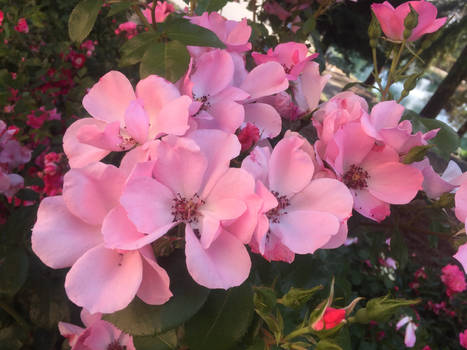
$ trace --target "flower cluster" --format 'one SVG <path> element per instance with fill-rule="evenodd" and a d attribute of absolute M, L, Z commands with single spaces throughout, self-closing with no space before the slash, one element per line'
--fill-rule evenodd
<path fill-rule="evenodd" d="M 413 132 L 410 121 L 402 120 L 404 108 L 395 101 L 383 101 L 370 108 L 363 98 L 351 92 L 343 92 L 319 105 L 321 93 L 329 77 L 320 75 L 319 67 L 305 45 L 292 42 L 280 44 L 266 53 L 252 52 L 255 65 L 250 71 L 246 67 L 246 56 L 251 47 L 249 39 L 252 30 L 245 21 L 228 21 L 215 12 L 190 18 L 191 22 L 214 32 L 226 48 L 188 47 L 191 57 L 188 71 L 178 82 L 172 83 L 157 75 L 149 75 L 134 85 L 119 71 L 107 72 L 87 93 L 81 103 L 90 116 L 75 121 L 64 134 L 63 147 L 71 169 L 63 177 L 63 194 L 45 198 L 40 205 L 32 236 L 32 248 L 44 263 L 53 268 L 70 267 L 64 286 L 70 300 L 92 313 L 111 313 L 125 308 L 136 296 L 147 304 L 160 305 L 171 299 L 170 276 L 158 263 L 151 245 L 159 239 L 170 237 L 183 241 L 188 272 L 197 283 L 205 287 L 227 289 L 242 284 L 249 276 L 251 264 L 247 246 L 268 260 L 293 261 L 296 254 L 312 254 L 319 249 L 333 249 L 347 242 L 348 223 L 353 210 L 373 221 L 380 222 L 390 215 L 390 206 L 410 203 L 422 188 L 432 188 L 447 179 L 424 176 L 433 170 L 426 158 L 421 165 L 401 161 L 414 147 L 426 145 L 439 131 Z M 304 120 L 310 113 L 318 138 L 313 144 L 297 131 L 287 130 L 283 121 Z M 328 307 L 317 330 L 342 322 L 344 312 Z M 155 6 L 156 22 L 163 22 L 172 9 L 159 2 Z M 118 152 L 122 161 L 114 164 L 103 163 L 103 158 Z M 47 167 L 52 175 L 59 160 L 51 154 Z M 439 194 L 455 189 L 449 186 Z M 461 187 L 455 196 L 464 194 Z"/>

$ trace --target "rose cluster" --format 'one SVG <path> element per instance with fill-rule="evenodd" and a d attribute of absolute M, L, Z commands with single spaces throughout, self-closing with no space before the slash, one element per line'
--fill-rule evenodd
<path fill-rule="evenodd" d="M 191 59 L 188 71 L 178 82 L 172 83 L 157 75 L 150 75 L 133 85 L 121 72 L 112 71 L 103 76 L 84 96 L 83 106 L 90 116 L 73 122 L 64 135 L 63 146 L 71 168 L 63 178 L 63 195 L 47 197 L 41 202 L 32 235 L 32 249 L 45 264 L 53 268 L 70 268 L 64 286 L 70 300 L 92 313 L 111 313 L 126 307 L 136 296 L 148 304 L 163 304 L 171 298 L 170 277 L 157 261 L 152 244 L 162 237 L 172 237 L 184 243 L 187 270 L 196 282 L 208 288 L 228 288 L 242 284 L 250 274 L 251 262 L 247 247 L 269 260 L 293 261 L 296 254 L 311 254 L 320 249 L 333 249 L 345 243 L 348 231 L 347 222 L 353 210 L 378 223 L 390 215 L 390 205 L 408 204 L 422 188 L 433 199 L 461 184 L 462 173 L 454 164 L 443 177 L 436 174 L 427 160 L 409 164 L 403 160 L 414 147 L 423 146 L 439 131 L 413 132 L 411 121 L 401 119 L 405 109 L 395 101 L 384 101 L 370 108 L 363 98 L 351 92 L 342 92 L 320 105 L 320 96 L 329 77 L 321 75 L 306 45 L 292 42 L 280 44 L 266 53 L 252 52 L 255 65 L 250 71 L 246 67 L 246 55 L 251 48 L 249 41 L 251 29 L 245 21 L 230 21 L 215 13 L 204 13 L 190 21 L 214 32 L 227 48 L 189 47 Z M 317 139 L 312 141 L 285 126 L 296 120 L 305 120 L 311 116 Z M 466 218 L 467 186 L 461 187 L 456 194 L 458 218 Z M 108 164 L 102 161 L 117 153 L 122 154 L 119 164 Z"/>

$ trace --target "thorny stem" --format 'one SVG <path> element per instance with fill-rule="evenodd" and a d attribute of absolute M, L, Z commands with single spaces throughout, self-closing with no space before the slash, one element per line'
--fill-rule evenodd
<path fill-rule="evenodd" d="M 306 334 L 310 333 L 310 328 L 308 327 L 304 327 L 293 331 L 286 336 L 283 340 L 283 342 L 287 342 L 293 339 Z"/>

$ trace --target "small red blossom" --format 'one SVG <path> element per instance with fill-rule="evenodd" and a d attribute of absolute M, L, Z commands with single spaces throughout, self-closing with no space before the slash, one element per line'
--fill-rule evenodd
<path fill-rule="evenodd" d="M 318 331 L 325 329 L 327 330 L 331 329 L 335 327 L 342 322 L 345 318 L 346 313 L 345 309 L 337 309 L 330 307 L 328 307 L 324 313 L 323 317 L 319 320 L 313 325 L 313 329 L 317 330 Z"/>
<path fill-rule="evenodd" d="M 29 28 L 27 22 L 25 18 L 20 18 L 17 23 L 17 25 L 13 28 L 18 32 L 23 33 L 27 33 L 29 32 Z"/>
<path fill-rule="evenodd" d="M 460 333 L 459 334 L 459 342 L 462 347 L 466 349 L 467 349 L 467 329 Z"/>
<path fill-rule="evenodd" d="M 240 132 L 237 137 L 241 144 L 241 150 L 242 152 L 246 151 L 252 147 L 260 138 L 259 129 L 254 125 L 250 123 L 247 123 L 247 124 Z"/>
<path fill-rule="evenodd" d="M 441 279 L 447 288 L 446 293 L 449 297 L 462 292 L 466 290 L 467 286 L 464 273 L 460 270 L 458 266 L 449 264 L 442 268 L 442 272 Z"/>

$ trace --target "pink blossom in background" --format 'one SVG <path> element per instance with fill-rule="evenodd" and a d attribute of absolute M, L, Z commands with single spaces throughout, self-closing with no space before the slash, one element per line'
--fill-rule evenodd
<path fill-rule="evenodd" d="M 118 35 L 124 32 L 128 40 L 132 38 L 138 34 L 137 29 L 137 24 L 133 22 L 129 21 L 130 22 L 126 22 L 119 24 L 118 28 L 115 30 L 115 34 Z"/>
<path fill-rule="evenodd" d="M 268 1 L 263 4 L 263 8 L 265 12 L 269 13 L 269 14 L 277 16 L 281 21 L 285 21 L 291 14 L 291 13 L 284 9 L 280 4 L 273 0 L 272 1 Z"/>
<path fill-rule="evenodd" d="M 442 175 L 439 175 L 433 168 L 430 163 L 428 157 L 423 160 L 412 164 L 415 167 L 421 171 L 424 177 L 423 185 L 423 189 L 429 198 L 435 199 L 439 198 L 442 194 L 451 192 L 460 185 L 462 178 L 462 172 L 457 163 L 451 160 Z"/>
<path fill-rule="evenodd" d="M 441 280 L 445 284 L 446 288 L 446 293 L 450 298 L 454 295 L 462 292 L 467 289 L 467 285 L 464 274 L 457 265 L 453 265 L 449 264 L 442 268 Z"/>
<path fill-rule="evenodd" d="M 86 57 L 85 55 L 80 53 L 73 50 L 72 49 L 68 55 L 67 55 L 66 59 L 70 61 L 72 64 L 73 68 L 77 69 L 81 69 L 84 65 L 86 61 Z"/>
<path fill-rule="evenodd" d="M 191 17 L 188 19 L 193 23 L 213 31 L 218 37 L 227 47 L 227 51 L 232 52 L 238 52 L 240 53 L 251 49 L 251 43 L 248 42 L 252 31 L 251 27 L 247 25 L 247 20 L 243 19 L 241 22 L 226 19 L 216 12 L 212 12 L 210 13 L 206 12 L 199 16 Z"/>
<path fill-rule="evenodd" d="M 360 123 L 346 123 L 335 133 L 333 138 L 327 146 L 325 159 L 351 191 L 354 199 L 354 209 L 361 214 L 371 219 L 379 222 L 385 219 L 390 213 L 390 204 L 407 204 L 413 199 L 421 188 L 423 177 L 420 171 L 408 165 L 402 164 L 396 151 L 389 146 L 375 145 L 375 139 L 367 135 L 361 127 Z"/>
<path fill-rule="evenodd" d="M 65 322 L 59 322 L 58 327 L 61 335 L 69 340 L 68 342 L 72 350 L 119 350 L 123 349 L 128 350 L 136 350 L 133 343 L 133 337 L 130 335 L 123 332 L 110 323 L 101 319 L 101 314 L 90 314 L 84 308 L 81 312 L 81 319 L 86 328 L 84 328 Z"/>
<path fill-rule="evenodd" d="M 164 22 L 167 17 L 173 12 L 175 11 L 174 5 L 166 1 L 157 1 L 155 11 L 155 19 L 156 23 L 160 23 Z M 154 2 L 148 4 L 148 8 L 142 11 L 148 22 L 152 24 L 152 7 L 154 6 Z"/>
<path fill-rule="evenodd" d="M 461 183 L 460 186 L 456 192 L 455 197 L 455 214 L 458 219 L 465 224 L 467 223 L 467 178 L 464 173 L 460 178 Z M 467 273 L 467 243 L 459 246 L 457 253 L 453 257 L 460 262 L 463 267 L 465 273 Z"/>
<path fill-rule="evenodd" d="M 280 63 L 283 66 L 289 80 L 296 80 L 305 68 L 306 63 L 317 57 L 317 53 L 310 55 L 307 47 L 305 44 L 292 42 L 288 42 L 286 43 L 282 43 L 278 45 L 273 49 L 268 50 L 267 54 L 263 54 L 256 52 L 252 52 L 252 55 L 257 65 L 268 62 L 273 61 Z"/>
<path fill-rule="evenodd" d="M 17 23 L 17 25 L 13 28 L 18 32 L 23 33 L 27 33 L 29 32 L 29 28 L 27 22 L 25 18 L 20 18 Z"/>
<path fill-rule="evenodd" d="M 423 35 L 428 33 L 432 33 L 438 30 L 446 22 L 447 18 L 445 17 L 436 19 L 437 13 L 437 8 L 432 4 L 426 1 L 423 0 L 419 1 L 410 1 L 403 3 L 395 8 L 387 1 L 381 4 L 372 4 L 371 7 L 381 26 L 384 33 L 389 39 L 397 41 L 403 41 L 404 21 L 410 10 L 409 3 L 418 14 L 418 25 L 413 29 L 411 34 L 407 41 L 415 41 Z"/>
<path fill-rule="evenodd" d="M 398 330 L 404 326 L 406 325 L 404 341 L 405 345 L 410 348 L 414 346 L 416 342 L 416 335 L 415 333 L 418 327 L 417 326 L 412 320 L 413 319 L 409 316 L 404 316 L 396 325 L 396 330 Z"/>
<path fill-rule="evenodd" d="M 4 12 L 0 10 L 0 26 L 2 26 L 4 18 Z"/>
<path fill-rule="evenodd" d="M 89 40 L 85 40 L 79 47 L 86 50 L 86 56 L 90 57 L 93 53 L 97 44 L 97 41 Z"/>
<path fill-rule="evenodd" d="M 467 329 L 460 333 L 459 334 L 459 343 L 463 348 L 467 349 Z"/>

